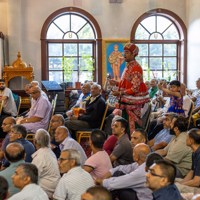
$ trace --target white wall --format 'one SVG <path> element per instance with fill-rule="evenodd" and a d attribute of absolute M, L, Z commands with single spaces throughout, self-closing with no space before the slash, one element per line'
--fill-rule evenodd
<path fill-rule="evenodd" d="M 130 33 L 135 20 L 144 13 L 155 8 L 162 8 L 167 9 L 177 14 L 185 23 L 187 22 L 186 7 L 187 0 L 123 0 L 123 3 L 119 4 L 110 4 L 108 0 L 8 0 L 8 12 L 7 16 L 8 22 L 3 29 L 9 37 L 9 48 L 10 64 L 16 59 L 17 51 L 21 51 L 23 60 L 32 64 L 35 68 L 35 78 L 40 81 L 41 77 L 41 54 L 40 35 L 43 24 L 49 15 L 60 8 L 71 6 L 79 7 L 92 14 L 99 24 L 102 32 L 102 37 L 107 39 L 116 38 L 130 38 Z M 193 2 L 196 0 L 188 0 Z"/>
<path fill-rule="evenodd" d="M 188 12 L 187 10 L 188 16 L 188 65 L 188 88 L 195 88 L 196 84 L 195 83 L 198 77 L 199 79 L 200 77 L 200 14 L 199 10 L 200 6 L 200 1 L 198 0 L 188 0 Z"/>

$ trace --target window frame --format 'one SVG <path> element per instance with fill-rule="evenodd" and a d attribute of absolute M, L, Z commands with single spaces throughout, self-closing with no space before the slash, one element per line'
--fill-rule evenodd
<path fill-rule="evenodd" d="M 168 44 L 176 42 L 178 46 L 177 51 L 177 61 L 178 79 L 182 82 L 187 83 L 187 29 L 184 23 L 181 18 L 174 13 L 168 10 L 158 8 L 160 9 L 154 9 L 147 12 L 142 15 L 137 19 L 132 28 L 130 38 L 131 42 L 138 44 L 151 44 L 149 43 L 156 44 L 164 44 L 164 43 Z M 135 37 L 136 31 L 140 23 L 145 19 L 151 16 L 155 16 L 155 15 L 164 17 L 168 19 L 173 22 L 177 29 L 179 34 L 179 40 L 139 40 L 135 39 Z"/>
<path fill-rule="evenodd" d="M 91 43 L 91 39 L 78 39 L 78 41 L 73 39 L 67 40 L 69 39 L 48 39 L 46 38 L 48 29 L 51 23 L 57 18 L 65 13 L 71 13 L 75 15 L 82 16 L 89 21 L 90 25 L 91 25 L 96 36 L 96 37 L 93 41 L 94 45 L 93 46 L 93 55 L 95 60 L 94 67 L 95 65 L 94 74 L 94 81 L 101 81 L 102 79 L 102 74 L 98 72 L 103 70 L 102 69 L 101 61 L 100 63 L 98 59 L 102 57 L 101 50 L 101 46 L 102 40 L 99 38 L 102 38 L 100 27 L 94 17 L 87 12 L 79 8 L 71 7 L 66 7 L 56 11 L 49 16 L 44 23 L 41 32 L 41 60 L 42 80 L 49 80 L 48 55 L 48 44 L 51 43 L 63 43 L 64 45 L 64 42 L 71 43 L 84 43 L 88 41 Z M 97 55 L 100 53 L 99 57 Z"/>

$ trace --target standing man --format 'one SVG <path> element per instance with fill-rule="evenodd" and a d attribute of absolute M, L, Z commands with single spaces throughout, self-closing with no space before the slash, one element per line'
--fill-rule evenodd
<path fill-rule="evenodd" d="M 125 165 L 130 164 L 133 162 L 132 151 L 132 146 L 127 134 L 126 133 L 128 125 L 128 121 L 122 118 L 123 119 L 117 119 L 114 123 L 112 127 L 113 135 L 115 135 L 116 136 L 118 141 L 117 142 L 116 146 L 115 146 L 113 151 L 110 156 L 110 159 L 113 164 L 114 168 L 115 167 L 119 165 Z"/>
<path fill-rule="evenodd" d="M 110 84 L 114 86 L 115 85 L 119 87 L 118 91 L 113 91 L 113 96 L 118 96 L 119 100 L 119 108 L 123 110 L 122 115 L 125 119 L 128 119 L 129 123 L 130 133 L 131 133 L 136 129 L 134 128 L 138 128 L 142 126 L 141 115 L 141 110 L 145 103 L 149 101 L 149 97 L 147 88 L 143 81 L 143 72 L 142 68 L 139 64 L 134 58 L 138 55 L 139 49 L 136 45 L 132 43 L 129 43 L 125 45 L 124 50 L 124 56 L 125 60 L 127 63 L 126 68 L 125 68 L 120 81 L 110 80 Z"/>
<path fill-rule="evenodd" d="M 154 162 L 156 163 L 152 165 L 149 169 L 147 174 L 146 175 L 146 185 L 153 191 L 152 196 L 153 194 L 153 200 L 181 200 L 183 199 L 180 194 L 177 188 L 174 183 L 176 175 L 176 168 L 172 163 L 165 160 L 159 160 Z"/>

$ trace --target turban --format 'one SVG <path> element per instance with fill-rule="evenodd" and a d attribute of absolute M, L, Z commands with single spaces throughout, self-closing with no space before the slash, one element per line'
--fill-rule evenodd
<path fill-rule="evenodd" d="M 134 54 L 136 57 L 138 55 L 139 51 L 139 49 L 135 44 L 131 43 L 127 43 L 126 45 L 125 43 L 124 50 L 127 50 Z"/>

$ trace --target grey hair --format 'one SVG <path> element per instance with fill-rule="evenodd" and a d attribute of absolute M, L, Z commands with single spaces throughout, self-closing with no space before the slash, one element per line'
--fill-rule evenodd
<path fill-rule="evenodd" d="M 38 129 L 35 134 L 35 140 L 38 145 L 43 148 L 44 147 L 50 147 L 50 136 L 48 132 L 46 130 L 42 129 Z"/>
<path fill-rule="evenodd" d="M 69 159 L 74 159 L 75 161 L 76 166 L 80 166 L 81 164 L 81 156 L 79 151 L 75 149 L 66 149 L 61 152 L 68 152 L 69 154 Z"/>
<path fill-rule="evenodd" d="M 98 87 L 99 90 L 101 90 L 101 85 L 97 84 L 98 83 L 93 83 L 92 88 L 93 86 Z"/>

